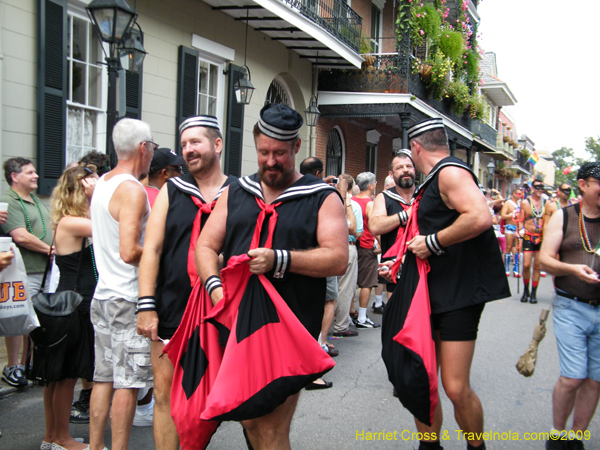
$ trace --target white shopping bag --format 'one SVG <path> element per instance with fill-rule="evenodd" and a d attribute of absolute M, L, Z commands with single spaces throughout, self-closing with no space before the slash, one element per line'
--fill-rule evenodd
<path fill-rule="evenodd" d="M 15 336 L 28 335 L 31 331 L 40 326 L 39 322 L 34 310 L 29 293 L 26 270 L 20 253 L 17 247 L 13 243 L 12 251 L 15 255 L 11 264 L 0 273 L 0 336 Z"/>

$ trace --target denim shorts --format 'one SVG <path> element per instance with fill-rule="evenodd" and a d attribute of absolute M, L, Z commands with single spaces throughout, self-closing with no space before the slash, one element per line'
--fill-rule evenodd
<path fill-rule="evenodd" d="M 600 307 L 596 307 L 564 297 L 556 295 L 554 303 L 553 316 L 554 329 L 559 355 L 560 375 L 567 378 L 578 379 L 590 378 L 600 383 Z"/>

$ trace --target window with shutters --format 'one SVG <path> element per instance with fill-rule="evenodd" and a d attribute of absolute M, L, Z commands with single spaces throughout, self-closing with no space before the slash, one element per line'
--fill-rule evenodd
<path fill-rule="evenodd" d="M 91 150 L 101 150 L 97 141 L 97 132 L 99 128 L 99 119 L 104 120 L 102 87 L 103 81 L 103 66 L 98 63 L 104 60 L 100 44 L 94 33 L 93 27 L 87 18 L 73 12 L 68 11 L 67 70 L 68 81 L 67 98 L 67 124 L 65 166 L 78 160 Z"/>

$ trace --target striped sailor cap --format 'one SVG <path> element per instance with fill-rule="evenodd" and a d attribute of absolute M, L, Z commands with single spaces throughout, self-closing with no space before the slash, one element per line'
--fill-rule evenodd
<path fill-rule="evenodd" d="M 443 122 L 441 118 L 434 118 L 432 119 L 428 119 L 415 124 L 407 129 L 408 137 L 409 140 L 413 139 L 422 134 L 436 129 L 445 129 Z"/>
<path fill-rule="evenodd" d="M 396 155 L 394 156 L 404 156 L 410 158 L 414 165 L 414 162 L 412 158 L 412 153 L 410 149 L 400 149 L 396 151 Z"/>
<path fill-rule="evenodd" d="M 217 118 L 213 116 L 205 115 L 201 115 L 199 116 L 189 117 L 182 122 L 179 126 L 179 130 L 180 134 L 188 128 L 193 127 L 205 127 L 214 128 L 219 130 L 219 126 Z"/>
<path fill-rule="evenodd" d="M 261 108 L 258 124 L 260 131 L 265 135 L 271 138 L 282 141 L 289 141 L 294 139 L 298 136 L 299 131 L 303 124 L 303 118 L 299 113 L 285 105 L 276 103 L 271 103 Z"/>

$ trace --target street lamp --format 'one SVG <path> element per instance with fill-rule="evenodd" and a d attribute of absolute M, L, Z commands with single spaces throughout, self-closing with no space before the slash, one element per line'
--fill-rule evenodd
<path fill-rule="evenodd" d="M 245 38 L 245 42 L 244 65 L 241 67 L 239 80 L 234 83 L 234 89 L 237 102 L 246 105 L 250 104 L 252 95 L 255 89 L 250 80 L 251 78 L 249 69 L 246 63 L 248 35 L 248 28 L 249 8 L 247 8 L 247 12 Z"/>
<path fill-rule="evenodd" d="M 493 158 L 487 166 L 487 171 L 489 176 L 489 180 L 488 183 L 490 190 L 493 186 L 493 179 L 495 172 L 495 166 Z"/>
<path fill-rule="evenodd" d="M 317 105 L 317 98 L 313 95 L 310 100 L 309 106 L 305 111 L 306 122 L 307 126 L 312 127 L 316 126 L 318 121 L 320 117 L 320 112 Z"/>
<path fill-rule="evenodd" d="M 122 46 L 118 48 L 121 67 L 127 71 L 139 73 L 142 64 L 146 54 L 147 54 L 143 46 L 143 33 L 140 26 L 137 22 L 133 24 L 138 27 L 137 29 L 132 26 L 123 36 L 123 41 Z"/>
<path fill-rule="evenodd" d="M 109 53 L 105 56 L 108 72 L 107 131 L 106 135 L 107 149 L 112 168 L 117 164 L 117 160 L 112 139 L 112 133 L 117 117 L 117 107 L 116 103 L 117 91 L 117 72 L 120 67 L 120 63 L 117 51 L 122 44 L 125 36 L 131 29 L 137 15 L 135 11 L 126 0 L 93 0 L 86 8 L 87 13 L 100 40 L 109 44 Z"/>

